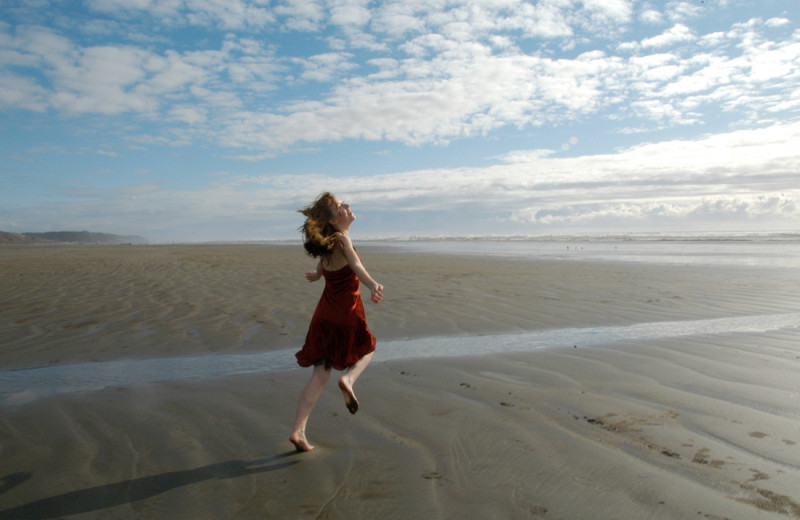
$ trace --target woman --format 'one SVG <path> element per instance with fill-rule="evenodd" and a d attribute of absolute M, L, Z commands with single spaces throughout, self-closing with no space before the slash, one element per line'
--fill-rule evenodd
<path fill-rule="evenodd" d="M 356 218 L 349 206 L 326 191 L 300 213 L 307 217 L 302 229 L 306 253 L 319 259 L 316 270 L 306 273 L 306 278 L 310 283 L 325 277 L 325 287 L 311 321 L 304 346 L 296 355 L 299 365 L 305 367 L 314 366 L 312 376 L 301 393 L 297 407 L 296 422 L 289 439 L 299 451 L 309 451 L 315 449 L 306 439 L 305 431 L 308 419 L 330 374 L 330 369 L 347 370 L 338 381 L 347 409 L 354 415 L 360 406 L 352 388 L 371 359 L 375 348 L 376 340 L 368 328 L 360 295 L 360 283 L 369 288 L 372 302 L 379 303 L 382 299 L 383 286 L 374 280 L 365 269 L 349 237 L 349 228 Z"/>

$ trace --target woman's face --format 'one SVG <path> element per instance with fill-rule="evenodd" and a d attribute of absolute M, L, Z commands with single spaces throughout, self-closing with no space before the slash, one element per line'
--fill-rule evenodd
<path fill-rule="evenodd" d="M 355 219 L 356 218 L 350 209 L 350 205 L 335 197 L 335 204 L 331 206 L 331 211 L 332 215 L 331 222 L 338 230 L 346 230 Z"/>

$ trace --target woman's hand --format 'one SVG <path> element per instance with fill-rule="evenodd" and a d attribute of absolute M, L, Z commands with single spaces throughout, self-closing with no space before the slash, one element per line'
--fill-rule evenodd
<path fill-rule="evenodd" d="M 376 304 L 381 302 L 383 297 L 383 286 L 380 284 L 376 284 L 371 290 L 371 301 Z"/>
<path fill-rule="evenodd" d="M 305 275 L 306 279 L 310 282 L 314 282 L 320 279 L 321 278 L 321 274 L 319 271 L 315 270 L 314 271 L 310 271 L 305 273 Z"/>

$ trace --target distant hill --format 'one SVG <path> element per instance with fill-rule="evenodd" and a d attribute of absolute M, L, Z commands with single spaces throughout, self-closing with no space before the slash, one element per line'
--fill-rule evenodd
<path fill-rule="evenodd" d="M 1 232 L 0 230 L 0 243 L 20 243 L 31 242 L 25 235 L 15 233 Z"/>
<path fill-rule="evenodd" d="M 23 234 L 3 232 L 0 231 L 0 243 L 67 243 L 90 244 L 133 244 L 140 245 L 148 243 L 143 237 L 137 236 L 126 236 L 103 233 L 98 233 L 86 231 L 66 231 L 35 233 L 27 232 Z"/>

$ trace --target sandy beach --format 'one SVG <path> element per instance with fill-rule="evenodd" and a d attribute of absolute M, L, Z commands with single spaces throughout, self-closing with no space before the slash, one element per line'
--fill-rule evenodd
<path fill-rule="evenodd" d="M 776 315 L 800 312 L 796 270 L 746 267 L 459 257 L 366 247 L 358 248 L 370 273 L 386 287 L 384 303 L 366 306 L 368 321 L 378 340 L 378 354 L 356 386 L 362 409 L 351 417 L 333 380 L 311 416 L 308 433 L 317 450 L 299 455 L 288 441 L 298 394 L 311 372 L 300 369 L 196 381 L 164 381 L 0 403 L 0 519 L 93 518 L 368 518 L 721 519 L 800 518 L 800 325 L 772 330 L 563 345 L 528 352 L 380 361 L 381 344 L 403 339 L 448 336 L 477 338 L 544 330 Z M 315 265 L 298 246 L 211 245 L 203 246 L 3 246 L 0 250 L 0 371 L 118 360 L 247 353 L 299 348 L 323 285 L 306 283 L 302 274 Z"/>

